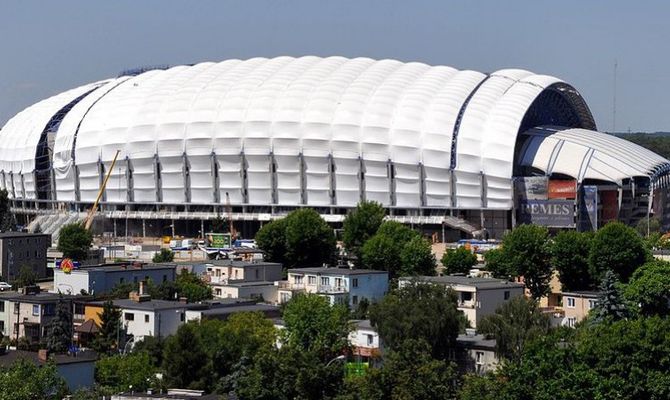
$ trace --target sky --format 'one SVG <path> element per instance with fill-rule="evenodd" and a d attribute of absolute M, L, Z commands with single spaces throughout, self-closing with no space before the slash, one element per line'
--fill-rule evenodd
<path fill-rule="evenodd" d="M 219 1 L 129 0 L 97 1 L 1 0 L 0 5 L 0 126 L 24 108 L 42 99 L 82 84 L 118 75 L 121 70 L 148 65 L 174 65 L 239 58 L 306 55 L 387 58 L 489 72 L 504 68 L 519 68 L 559 77 L 576 87 L 585 98 L 601 131 L 638 131 L 670 131 L 670 11 L 670 1 L 566 0 L 501 1 L 343 0 L 335 1 L 241 0 Z M 616 80 L 616 119 L 612 114 Z"/>

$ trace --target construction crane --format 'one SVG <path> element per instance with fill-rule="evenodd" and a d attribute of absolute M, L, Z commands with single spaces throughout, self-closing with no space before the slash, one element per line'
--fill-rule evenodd
<path fill-rule="evenodd" d="M 227 217 L 229 224 L 229 230 L 231 237 L 231 245 L 233 241 L 237 239 L 237 233 L 234 228 L 232 216 L 232 208 L 230 202 L 230 197 L 228 192 L 226 192 L 226 209 Z"/>
<path fill-rule="evenodd" d="M 112 161 L 111 165 L 99 190 L 97 197 L 84 222 L 84 226 L 86 230 L 90 230 L 92 224 L 101 198 L 105 190 L 106 186 L 114 167 L 118 157 L 120 150 L 117 150 Z"/>

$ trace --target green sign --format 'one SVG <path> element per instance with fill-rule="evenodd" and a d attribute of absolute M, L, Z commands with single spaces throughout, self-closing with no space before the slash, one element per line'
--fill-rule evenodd
<path fill-rule="evenodd" d="M 356 376 L 364 376 L 369 368 L 369 364 L 366 362 L 347 362 L 345 365 L 345 373 L 347 377 Z"/>
<path fill-rule="evenodd" d="M 218 248 L 231 248 L 231 235 L 228 233 L 208 233 L 207 236 L 209 240 L 211 247 Z"/>

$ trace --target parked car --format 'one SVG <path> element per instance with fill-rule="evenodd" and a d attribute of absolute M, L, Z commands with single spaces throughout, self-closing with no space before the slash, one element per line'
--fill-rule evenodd
<path fill-rule="evenodd" d="M 6 282 L 0 282 L 0 291 L 2 291 L 11 290 L 12 286 Z"/>

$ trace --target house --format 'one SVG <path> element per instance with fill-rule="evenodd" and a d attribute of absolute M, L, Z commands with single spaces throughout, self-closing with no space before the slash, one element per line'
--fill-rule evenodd
<path fill-rule="evenodd" d="M 153 391 L 149 391 L 145 393 L 137 393 L 133 392 L 116 394 L 111 396 L 111 400 L 211 400 L 232 399 L 237 397 L 231 395 L 227 396 L 223 396 L 212 394 L 206 394 L 202 391 L 198 390 L 176 389 L 169 389 L 164 393 L 157 393 Z"/>
<path fill-rule="evenodd" d="M 186 312 L 186 322 L 212 319 L 227 320 L 232 314 L 243 312 L 260 312 L 267 318 L 272 319 L 280 317 L 281 311 L 278 306 L 266 304 L 257 304 L 252 300 L 240 300 L 236 303 L 229 302 L 225 303 L 218 303 L 216 299 L 213 301 L 193 304 L 189 305 L 189 309 Z"/>
<path fill-rule="evenodd" d="M 354 328 L 349 335 L 349 339 L 352 349 L 352 356 L 358 360 L 365 362 L 369 362 L 381 356 L 382 349 L 381 342 L 378 332 L 371 324 L 369 320 L 353 320 L 352 323 Z"/>
<path fill-rule="evenodd" d="M 131 292 L 128 299 L 122 299 L 112 300 L 113 305 L 121 311 L 121 321 L 128 334 L 133 336 L 135 341 L 143 340 L 145 336 L 163 337 L 175 334 L 177 330 L 186 320 L 187 303 L 179 301 L 154 300 L 144 293 L 144 284 L 141 282 L 139 292 Z M 103 311 L 104 301 L 95 301 L 87 303 L 85 312 L 86 316 L 101 315 Z M 90 318 L 99 325 L 101 320 L 99 318 Z"/>
<path fill-rule="evenodd" d="M 472 327 L 476 327 L 478 323 L 484 316 L 493 314 L 498 307 L 513 297 L 524 295 L 524 284 L 493 278 L 473 277 L 465 276 L 448 275 L 444 276 L 434 276 L 402 277 L 399 281 L 399 287 L 414 282 L 418 282 L 438 284 L 453 289 L 456 293 L 458 297 L 458 310 L 462 311 L 468 319 Z"/>
<path fill-rule="evenodd" d="M 384 271 L 361 269 L 333 268 L 321 267 L 319 268 L 305 268 L 289 269 L 287 281 L 278 282 L 278 297 L 279 303 L 285 303 L 296 293 L 302 292 L 318 294 L 328 298 L 331 304 L 344 303 L 354 308 L 364 299 L 373 302 L 381 299 L 388 290 L 388 272 Z"/>
<path fill-rule="evenodd" d="M 495 339 L 488 338 L 483 335 L 475 333 L 474 329 L 466 329 L 466 333 L 458 335 L 456 343 L 458 348 L 457 355 L 457 363 L 462 373 L 473 373 L 481 375 L 496 370 L 500 361 L 495 352 L 496 343 Z"/>
<path fill-rule="evenodd" d="M 4 293 L 0 294 L 0 309 L 5 309 L 4 313 L 0 315 L 6 318 L 0 323 L 4 328 L 5 335 L 17 340 L 22 337 L 27 338 L 30 343 L 39 343 L 42 338 L 46 335 L 46 331 L 49 323 L 55 316 L 57 303 L 61 298 L 68 303 L 68 307 L 72 307 L 74 296 L 56 294 L 52 293 L 40 292 L 38 286 L 24 288 L 24 293 L 16 292 Z"/>
<path fill-rule="evenodd" d="M 206 264 L 207 275 L 206 279 L 212 287 L 213 295 L 217 298 L 254 298 L 261 299 L 266 302 L 277 303 L 277 288 L 274 282 L 282 279 L 282 264 L 260 261 L 255 261 L 213 260 Z"/>
<path fill-rule="evenodd" d="M 601 292 L 596 291 L 576 291 L 572 292 L 564 292 L 562 297 L 563 305 L 563 318 L 562 325 L 574 328 L 575 324 L 585 319 L 588 315 L 591 309 L 594 309 L 601 294 Z"/>
<path fill-rule="evenodd" d="M 51 235 L 38 233 L 12 232 L 2 232 L 0 235 L 0 276 L 4 281 L 12 282 L 18 278 L 21 267 L 26 266 L 33 272 L 38 279 L 47 277 L 48 272 L 47 267 L 47 250 L 51 243 Z"/>
<path fill-rule="evenodd" d="M 58 292 L 72 294 L 88 293 L 98 295 L 111 291 L 116 285 L 126 283 L 137 283 L 143 280 L 150 280 L 157 284 L 167 281 L 175 281 L 175 264 L 144 264 L 137 262 L 130 264 L 107 264 L 81 267 L 68 272 L 58 269 L 54 270 L 54 282 L 53 291 Z"/>
<path fill-rule="evenodd" d="M 97 353 L 90 351 L 78 352 L 73 355 L 59 354 L 51 355 L 45 350 L 34 352 L 15 350 L 10 350 L 3 353 L 0 351 L 0 367 L 8 367 L 21 359 L 27 360 L 39 366 L 44 366 L 50 359 L 54 362 L 58 373 L 65 381 L 70 392 L 74 392 L 78 389 L 92 387 L 94 386 L 94 373 L 95 363 L 98 358 Z"/>

